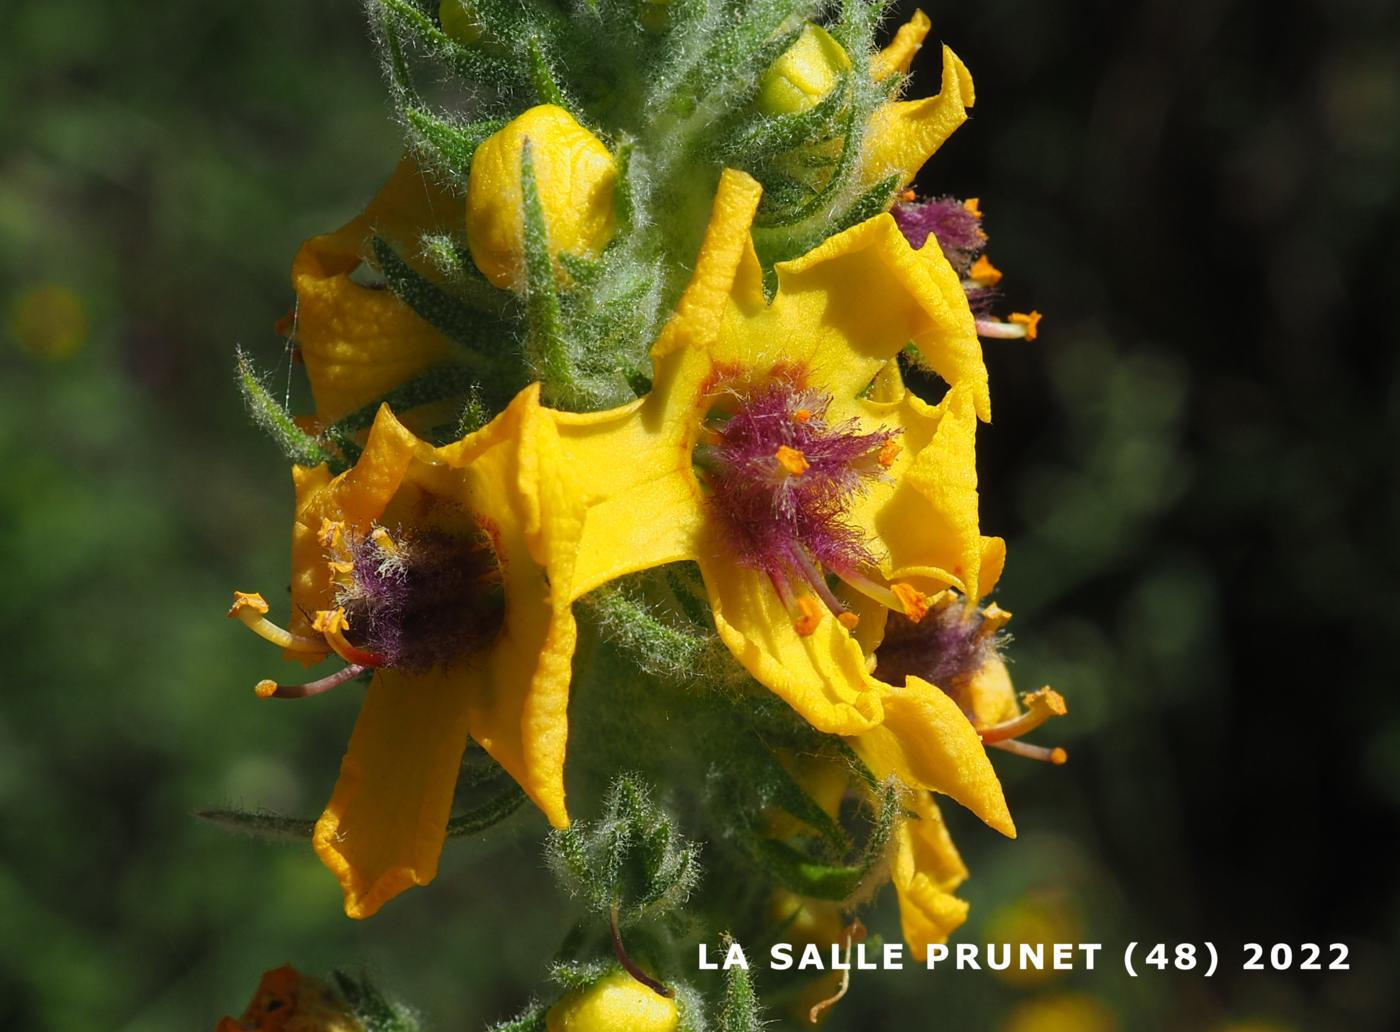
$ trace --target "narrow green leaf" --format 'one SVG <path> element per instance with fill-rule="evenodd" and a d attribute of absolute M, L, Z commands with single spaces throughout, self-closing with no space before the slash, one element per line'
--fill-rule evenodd
<path fill-rule="evenodd" d="M 254 422 L 276 442 L 285 456 L 296 465 L 314 466 L 324 463 L 335 463 L 336 457 L 325 450 L 319 441 L 299 428 L 286 409 L 274 399 L 255 369 L 249 356 L 241 348 L 236 350 L 237 376 L 239 388 L 249 413 Z"/>
<path fill-rule="evenodd" d="M 343 971 L 337 970 L 332 972 L 332 977 L 339 991 L 367 1032 L 418 1032 L 420 1024 L 408 1009 L 387 999 L 371 981 L 366 972 L 355 976 Z"/>
<path fill-rule="evenodd" d="M 451 838 L 480 833 L 499 823 L 517 811 L 528 798 L 512 779 L 504 792 L 472 810 L 453 816 L 449 821 L 447 827 L 447 836 Z"/>
<path fill-rule="evenodd" d="M 483 119 L 472 122 L 456 124 L 439 117 L 425 108 L 407 104 L 403 110 L 404 117 L 417 140 L 419 153 L 458 182 L 465 182 L 469 172 L 472 158 L 478 146 L 507 123 L 504 119 Z"/>
<path fill-rule="evenodd" d="M 228 830 L 271 841 L 302 841 L 311 839 L 316 821 L 312 820 L 288 817 L 264 811 L 246 811 L 234 809 L 207 809 L 194 812 L 197 818 Z"/>
<path fill-rule="evenodd" d="M 566 109 L 570 106 L 564 93 L 556 81 L 549 61 L 538 36 L 531 36 L 527 43 L 527 56 L 530 81 L 541 104 L 552 104 Z"/>
<path fill-rule="evenodd" d="M 373 402 L 344 417 L 327 431 L 327 435 L 353 435 L 371 426 L 381 405 L 387 404 L 398 413 L 435 402 L 468 395 L 475 388 L 479 388 L 479 377 L 470 370 L 453 364 L 433 367 Z"/>
<path fill-rule="evenodd" d="M 719 1032 L 759 1032 L 763 1025 L 760 1007 L 749 970 L 736 964 L 725 972 L 725 992 L 718 1025 Z M 727 953 L 734 940 L 727 934 L 722 937 L 721 948 Z"/>
<path fill-rule="evenodd" d="M 572 396 L 574 385 L 574 376 L 563 336 L 562 315 L 557 291 L 553 261 L 549 253 L 548 230 L 538 190 L 529 140 L 522 147 L 521 163 L 526 277 L 526 310 L 528 321 L 526 352 L 528 365 L 542 382 L 551 398 Z"/>
<path fill-rule="evenodd" d="M 487 1032 L 545 1032 L 547 1007 L 538 1003 L 532 1003 L 520 1016 L 491 1026 Z"/>
<path fill-rule="evenodd" d="M 465 348 L 460 357 L 462 363 L 485 369 L 492 364 L 490 356 L 499 353 L 502 338 L 512 331 L 505 321 L 491 314 L 468 308 L 446 291 L 419 274 L 380 237 L 376 236 L 371 240 L 375 262 L 391 291 L 428 323 Z"/>

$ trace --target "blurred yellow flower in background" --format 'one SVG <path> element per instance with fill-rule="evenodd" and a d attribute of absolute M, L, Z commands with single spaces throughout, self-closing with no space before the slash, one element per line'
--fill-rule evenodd
<path fill-rule="evenodd" d="M 1121 1026 L 1111 1008 L 1101 1000 L 1086 994 L 1066 993 L 1032 1000 L 1017 1006 L 1010 1014 L 1001 1028 L 1001 1032 L 1119 1032 Z"/>
<path fill-rule="evenodd" d="M 73 357 L 88 341 L 89 319 L 86 307 L 80 295 L 69 286 L 51 283 L 24 288 L 13 300 L 8 329 L 20 348 L 37 357 L 57 361 Z"/>

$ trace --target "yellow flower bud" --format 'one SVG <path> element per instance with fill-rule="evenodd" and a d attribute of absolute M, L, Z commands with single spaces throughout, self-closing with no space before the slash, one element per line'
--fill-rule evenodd
<path fill-rule="evenodd" d="M 477 15 L 474 4 L 469 0 L 441 0 L 438 11 L 440 24 L 444 33 L 456 42 L 465 46 L 474 46 L 481 41 L 485 28 Z"/>
<path fill-rule="evenodd" d="M 556 105 L 542 105 L 529 109 L 484 141 L 473 155 L 468 186 L 466 229 L 471 256 L 482 273 L 497 287 L 521 289 L 525 278 L 523 193 L 521 179 L 521 155 L 526 140 L 530 140 L 533 169 L 546 226 L 551 257 L 566 252 L 583 257 L 596 257 L 610 241 L 616 229 L 614 190 L 618 173 L 611 154 L 599 139 L 578 124 L 569 113 Z"/>
<path fill-rule="evenodd" d="M 841 75 L 852 67 L 849 55 L 839 43 L 820 26 L 808 22 L 792 46 L 780 56 L 766 72 L 760 82 L 756 105 L 763 113 L 773 115 L 802 113 L 816 106 L 834 91 Z"/>
<path fill-rule="evenodd" d="M 634 979 L 625 971 L 616 971 L 585 989 L 572 990 L 550 1009 L 546 1017 L 547 1032 L 674 1032 L 680 1022 L 675 999 L 664 997 Z"/>

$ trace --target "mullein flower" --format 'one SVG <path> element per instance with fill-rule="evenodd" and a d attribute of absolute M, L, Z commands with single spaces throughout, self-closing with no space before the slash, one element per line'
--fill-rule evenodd
<path fill-rule="evenodd" d="M 522 170 L 523 152 L 528 147 L 547 233 L 549 255 L 556 260 L 561 252 L 588 259 L 597 258 L 617 230 L 614 197 L 618 171 L 606 146 L 562 108 L 548 103 L 527 110 L 482 142 L 473 155 L 467 193 L 466 235 L 472 257 L 479 270 L 497 287 L 521 290 L 525 287 L 525 221 Z"/>
<path fill-rule="evenodd" d="M 317 659 L 332 651 L 347 663 L 340 671 L 305 685 L 258 684 L 259 696 L 295 699 L 321 693 L 369 669 L 375 672 L 331 801 L 316 826 L 314 848 L 343 884 L 347 914 L 365 918 L 405 888 L 434 878 L 463 753 L 470 735 L 510 773 L 556 828 L 568 825 L 563 779 L 569 681 L 576 631 L 564 588 L 569 583 L 576 530 L 542 465 L 555 463 L 553 425 L 538 406 L 538 387 L 530 387 L 484 429 L 446 447 L 433 448 L 412 434 L 383 406 L 357 465 L 333 479 L 326 467 L 294 468 L 297 499 L 293 538 L 292 622 L 289 631 L 268 623 L 262 596 L 238 595 L 232 613 L 295 657 Z"/>
<path fill-rule="evenodd" d="M 326 984 L 316 979 L 301 975 L 295 968 L 288 965 L 265 972 L 251 1001 L 240 1019 L 225 1017 L 219 1023 L 214 1032 L 363 1032 L 364 1026 L 352 1013 L 345 1001 Z"/>
<path fill-rule="evenodd" d="M 336 232 L 313 237 L 304 243 L 293 261 L 292 276 L 297 305 L 280 327 L 295 342 L 306 371 L 315 406 L 315 422 L 324 428 L 372 403 L 425 370 L 455 356 L 453 343 L 388 290 L 358 282 L 353 275 L 370 259 L 372 239 L 377 235 L 410 255 L 417 255 L 421 234 L 446 228 L 460 220 L 461 201 L 410 158 L 404 158 L 380 192 L 361 214 Z"/>
<path fill-rule="evenodd" d="M 611 412 L 557 415 L 566 461 L 561 471 L 587 510 L 571 594 L 577 597 L 623 574 L 689 558 L 699 564 L 720 636 L 743 665 L 821 731 L 854 735 L 880 723 L 880 692 L 850 631 L 859 619 L 828 585 L 829 574 L 897 609 L 925 597 L 915 584 L 885 584 L 876 543 L 889 545 L 877 526 L 889 505 L 888 529 L 898 536 L 902 519 L 934 519 L 940 527 L 967 522 L 937 507 L 957 492 L 918 482 L 923 450 L 939 435 L 945 409 L 926 406 L 905 391 L 896 401 L 874 401 L 866 391 L 907 341 L 914 340 L 953 388 L 960 408 L 987 414 L 986 374 L 957 278 L 935 248 L 911 251 L 888 216 L 880 216 L 838 235 L 799 260 L 777 265 L 777 293 L 767 302 L 749 231 L 761 188 L 744 173 L 725 172 L 691 283 L 653 349 L 654 385 L 647 397 Z M 976 579 L 983 542 L 974 548 L 920 555 L 918 547 L 897 549 L 915 576 L 941 576 L 935 561 Z M 915 484 L 899 484 L 912 471 Z"/>

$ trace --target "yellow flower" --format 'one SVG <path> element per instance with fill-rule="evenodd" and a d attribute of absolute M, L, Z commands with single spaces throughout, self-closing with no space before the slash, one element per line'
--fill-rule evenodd
<path fill-rule="evenodd" d="M 546 1021 L 547 1032 L 672 1032 L 679 1027 L 679 1013 L 675 999 L 662 996 L 620 969 L 604 977 L 590 986 L 570 991 L 547 1012 Z"/>
<path fill-rule="evenodd" d="M 347 914 L 363 918 L 410 885 L 427 883 L 435 876 L 462 756 L 470 735 L 510 773 L 556 828 L 567 826 L 563 773 L 567 731 L 567 702 L 576 630 L 564 588 L 570 580 L 577 526 L 559 497 L 557 481 L 540 471 L 558 464 L 557 440 L 532 385 L 485 428 L 453 444 L 436 449 L 417 439 L 383 406 L 357 465 L 333 479 L 325 466 L 294 469 L 297 498 L 293 535 L 292 630 L 269 629 L 256 601 L 236 599 L 234 614 L 296 655 L 317 657 L 332 649 L 348 662 L 345 670 L 307 685 L 260 684 L 259 696 L 300 697 L 318 693 L 372 667 L 374 675 L 331 800 L 316 827 L 313 846 L 342 883 Z"/>
<path fill-rule="evenodd" d="M 824 28 L 807 22 L 796 41 L 770 66 L 761 79 L 755 105 L 761 111 L 769 115 L 797 114 L 811 109 L 832 93 L 841 77 L 851 66 L 850 58 L 842 46 Z"/>
<path fill-rule="evenodd" d="M 952 894 L 968 874 L 930 792 L 917 790 L 907 802 L 914 816 L 902 821 L 896 831 L 891 876 L 898 897 L 903 936 L 912 953 L 921 963 L 926 961 L 928 946 L 942 942 L 966 920 L 968 904 Z"/>
<path fill-rule="evenodd" d="M 813 567 L 820 561 L 855 580 L 869 581 L 845 546 L 865 552 L 855 527 L 871 528 L 871 515 L 934 437 L 946 406 L 930 408 L 906 395 L 896 403 L 870 400 L 861 395 L 907 341 L 917 341 L 935 367 L 980 412 L 988 411 L 985 369 L 962 291 L 935 246 L 912 252 L 889 216 L 880 216 L 832 238 L 802 258 L 777 266 L 778 293 L 767 303 L 749 231 L 761 188 L 746 174 L 728 171 L 723 177 L 691 283 L 653 349 L 654 386 L 648 397 L 610 412 L 557 415 L 566 462 L 560 471 L 588 506 L 572 593 L 576 597 L 623 574 L 681 560 L 696 560 L 704 578 L 720 636 L 747 669 L 823 732 L 857 734 L 880 721 L 879 697 L 848 623 L 797 602 L 816 596 L 839 617 L 843 611 Z M 753 501 L 744 492 L 776 490 L 799 508 L 811 501 L 809 538 L 784 539 L 784 525 L 746 525 L 747 511 L 724 512 L 715 499 L 718 484 L 742 506 Z M 727 461 L 714 427 L 727 418 L 730 437 L 740 416 L 758 438 L 732 442 L 735 461 L 752 459 L 753 484 L 697 475 L 697 467 Z M 743 448 L 763 448 L 763 427 L 778 420 L 787 445 L 811 441 L 813 468 L 797 474 L 776 459 L 777 448 L 748 457 Z"/>
<path fill-rule="evenodd" d="M 351 276 L 368 257 L 371 238 L 376 234 L 397 247 L 409 259 L 418 253 L 420 234 L 449 227 L 458 217 L 461 202 L 406 156 L 366 210 L 340 230 L 306 240 L 293 261 L 292 278 L 297 304 L 284 328 L 298 344 L 313 395 L 316 420 L 325 427 L 370 404 L 432 366 L 454 357 L 454 345 L 389 291 L 358 284 Z"/>
<path fill-rule="evenodd" d="M 898 187 L 907 186 L 925 163 L 964 121 L 975 100 L 972 78 L 967 68 L 951 49 L 944 45 L 940 92 L 935 96 L 908 101 L 889 101 L 877 109 L 867 126 L 862 163 L 864 181 L 874 183 L 893 173 L 898 177 Z M 872 67 L 877 80 L 907 71 L 930 28 L 929 18 L 921 11 L 916 11 L 910 21 L 898 31 L 892 43 L 876 57 Z"/>
<path fill-rule="evenodd" d="M 363 1032 L 363 1026 L 349 1011 L 345 1004 L 331 988 L 319 980 L 303 976 L 292 967 L 288 965 L 264 972 L 257 990 L 240 1020 L 225 1016 L 219 1023 L 215 1032 Z"/>
<path fill-rule="evenodd" d="M 484 275 L 499 288 L 523 289 L 525 276 L 523 190 L 521 176 L 523 148 L 528 141 L 540 202 L 547 230 L 550 256 L 565 252 L 585 258 L 596 258 L 611 240 L 616 228 L 615 199 L 617 168 L 605 145 L 561 107 L 548 104 L 532 107 L 482 142 L 473 155 L 467 193 L 466 235 L 473 260 Z"/>
<path fill-rule="evenodd" d="M 1105 1003 L 1088 995 L 1076 993 L 1063 993 L 1021 1003 L 1012 1011 L 1003 1027 L 1003 1032 L 1117 1032 L 1120 1025 L 1113 1012 Z"/>

